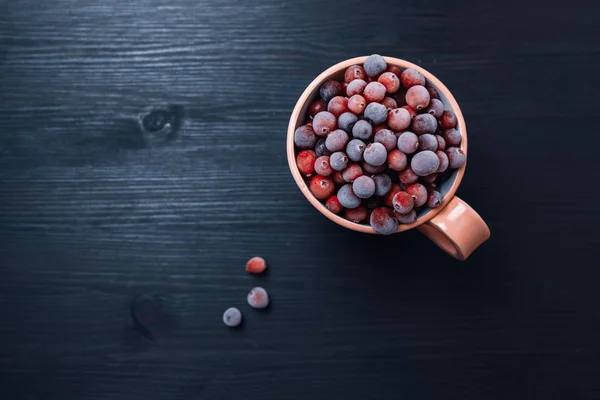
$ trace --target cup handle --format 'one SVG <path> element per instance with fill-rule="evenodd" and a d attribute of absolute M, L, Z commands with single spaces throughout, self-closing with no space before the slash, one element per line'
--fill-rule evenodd
<path fill-rule="evenodd" d="M 475 210 L 474 210 L 465 202 L 458 197 L 454 196 L 442 210 L 434 217 L 430 220 L 418 226 L 418 229 L 442 249 L 459 260 L 465 260 L 473 251 L 490 237 L 490 231 L 487 225 Z"/>

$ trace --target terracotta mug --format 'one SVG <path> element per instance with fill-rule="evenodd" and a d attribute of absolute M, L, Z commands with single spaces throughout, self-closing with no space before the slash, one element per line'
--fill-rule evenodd
<path fill-rule="evenodd" d="M 424 234 L 445 251 L 460 260 L 464 260 L 480 245 L 490 237 L 490 230 L 481 217 L 465 202 L 456 196 L 455 193 L 464 176 L 466 165 L 454 171 L 451 177 L 440 185 L 439 190 L 444 200 L 439 207 L 433 209 L 425 208 L 413 224 L 400 224 L 396 233 L 416 228 Z M 331 67 L 322 73 L 310 83 L 298 100 L 290 118 L 287 135 L 287 156 L 290 169 L 297 184 L 304 195 L 314 207 L 332 221 L 344 227 L 358 232 L 375 233 L 369 225 L 354 223 L 327 210 L 323 203 L 312 195 L 304 178 L 296 166 L 296 153 L 294 143 L 294 133 L 296 128 L 304 124 L 307 118 L 307 111 L 310 103 L 318 97 L 320 86 L 329 79 L 343 80 L 344 73 L 347 67 L 357 64 L 363 64 L 367 57 L 363 56 L 341 62 Z M 436 88 L 446 109 L 450 109 L 456 114 L 458 121 L 457 128 L 462 135 L 461 150 L 467 155 L 468 136 L 463 115 L 456 101 L 446 86 L 433 75 L 419 66 L 398 58 L 384 57 L 387 64 L 396 66 L 402 69 L 413 68 L 421 72 L 432 86 Z"/>

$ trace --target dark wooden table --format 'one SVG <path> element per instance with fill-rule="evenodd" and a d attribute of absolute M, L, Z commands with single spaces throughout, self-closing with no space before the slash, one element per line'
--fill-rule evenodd
<path fill-rule="evenodd" d="M 0 9 L 0 399 L 569 399 L 600 398 L 600 249 L 598 192 L 600 13 L 596 4 L 541 2 L 364 1 L 102 0 L 1 0 Z M 455 262 L 416 231 L 385 238 L 348 232 L 326 220 L 300 195 L 286 164 L 285 139 L 289 115 L 301 91 L 323 69 L 346 58 L 375 53 L 413 60 L 438 76 L 455 93 L 470 128 L 469 167 L 458 194 L 480 212 L 492 229 L 492 238 L 466 262 Z M 273 301 L 268 313 L 253 312 L 244 305 L 247 289 L 260 283 L 270 291 Z M 228 330 L 221 322 L 222 311 L 231 305 L 242 308 L 247 322 L 241 331 Z M 272 266 L 269 275 L 260 279 L 244 273 L 245 260 L 252 255 L 263 255 Z M 134 327 L 131 306 L 146 317 L 146 330 Z"/>

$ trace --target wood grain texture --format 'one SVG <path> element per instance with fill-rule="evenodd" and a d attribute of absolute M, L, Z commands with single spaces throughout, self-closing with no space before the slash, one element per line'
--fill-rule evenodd
<path fill-rule="evenodd" d="M 600 295 L 598 291 L 600 246 L 597 178 L 599 61 L 600 12 L 593 3 L 522 2 L 517 6 L 470 1 L 367 2 L 188 0 L 0 1 L 0 385 L 3 399 L 367 399 L 396 398 L 415 399 L 600 398 Z M 452 260 L 415 231 L 384 239 L 345 231 L 326 220 L 303 199 L 289 174 L 284 153 L 287 120 L 299 94 L 318 73 L 342 59 L 377 52 L 413 61 L 434 73 L 454 92 L 469 126 L 469 167 L 458 193 L 488 221 L 493 238 L 463 264 Z M 165 316 L 152 341 L 133 329 L 130 304 L 141 293 L 156 298 Z M 246 290 L 259 283 L 270 291 L 274 303 L 266 314 L 244 308 Z M 175 109 L 176 121 L 157 132 L 145 131 L 139 121 L 155 107 Z M 242 331 L 229 331 L 220 323 L 223 310 L 235 304 L 244 310 L 246 321 Z M 245 275 L 244 262 L 252 255 L 265 256 L 272 269 L 263 279 Z"/>

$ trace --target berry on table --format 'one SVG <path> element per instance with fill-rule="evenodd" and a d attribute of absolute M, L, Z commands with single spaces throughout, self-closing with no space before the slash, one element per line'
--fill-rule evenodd
<path fill-rule="evenodd" d="M 317 158 L 316 153 L 311 150 L 304 150 L 299 152 L 296 158 L 296 161 L 299 171 L 306 176 L 310 176 L 314 174 L 315 170 L 314 165 Z"/>
<path fill-rule="evenodd" d="M 367 140 L 370 139 L 373 133 L 373 128 L 371 124 L 367 121 L 363 120 L 358 120 L 355 124 L 352 130 L 353 137 L 363 140 Z"/>
<path fill-rule="evenodd" d="M 387 95 L 381 102 L 381 103 L 388 111 L 388 112 L 397 108 L 398 108 L 398 106 L 396 100 L 391 97 L 387 97 Z"/>
<path fill-rule="evenodd" d="M 450 168 L 455 169 L 462 167 L 466 162 L 466 157 L 463 152 L 459 148 L 455 147 L 451 147 L 446 150 L 446 153 L 449 160 L 449 164 Z"/>
<path fill-rule="evenodd" d="M 410 68 L 403 70 L 400 76 L 400 81 L 405 89 L 408 89 L 412 87 L 417 85 L 424 86 L 426 82 L 425 77 L 417 70 L 413 68 Z"/>
<path fill-rule="evenodd" d="M 333 80 L 329 80 L 322 84 L 319 92 L 321 97 L 324 101 L 329 102 L 333 97 L 341 95 L 343 92 L 343 88 L 341 83 L 337 81 Z"/>
<path fill-rule="evenodd" d="M 397 131 L 401 131 L 406 129 L 410 126 L 411 122 L 411 117 L 409 112 L 404 108 L 397 108 L 390 111 L 387 117 L 387 121 L 390 128 Z"/>
<path fill-rule="evenodd" d="M 351 139 L 346 148 L 346 153 L 349 159 L 353 161 L 358 162 L 362 161 L 364 152 L 366 145 L 362 140 L 358 139 Z"/>
<path fill-rule="evenodd" d="M 375 142 L 375 143 L 368 144 L 364 151 L 363 156 L 365 162 L 373 166 L 380 166 L 386 162 L 387 158 L 387 152 L 384 146 L 380 143 Z"/>
<path fill-rule="evenodd" d="M 413 209 L 414 205 L 414 200 L 411 195 L 404 191 L 400 191 L 394 195 L 392 201 L 393 207 L 395 211 L 401 214 L 405 214 L 409 212 Z"/>
<path fill-rule="evenodd" d="M 444 138 L 440 135 L 435 135 L 438 143 L 438 150 L 444 151 L 446 147 L 446 143 Z"/>
<path fill-rule="evenodd" d="M 375 192 L 376 186 L 375 188 L 375 183 L 372 178 L 367 176 L 363 175 L 355 179 L 352 185 L 352 189 L 355 195 L 360 198 L 365 199 L 371 197 Z"/>
<path fill-rule="evenodd" d="M 345 169 L 347 167 L 348 163 L 348 158 L 346 154 L 344 152 L 338 151 L 339 152 L 335 152 L 330 156 L 330 160 L 329 160 L 331 168 L 336 171 L 341 171 Z"/>
<path fill-rule="evenodd" d="M 411 154 L 415 152 L 418 148 L 419 144 L 418 137 L 413 132 L 407 131 L 401 134 L 398 138 L 397 142 L 397 146 L 399 150 L 406 154 Z"/>
<path fill-rule="evenodd" d="M 406 93 L 406 101 L 408 105 L 418 111 L 428 106 L 429 105 L 430 97 L 429 93 L 425 87 L 420 85 L 416 85 L 418 86 L 413 86 L 408 89 Z"/>
<path fill-rule="evenodd" d="M 430 98 L 433 99 L 439 99 L 440 97 L 438 92 L 437 89 L 430 85 L 427 85 L 426 88 L 430 94 Z"/>
<path fill-rule="evenodd" d="M 323 111 L 318 113 L 317 113 L 313 119 L 312 124 L 315 131 L 314 133 L 319 136 L 326 136 L 336 128 L 337 124 L 337 118 L 331 113 L 327 111 Z"/>
<path fill-rule="evenodd" d="M 396 232 L 398 227 L 398 223 L 392 212 L 389 208 L 385 207 L 380 207 L 373 210 L 370 217 L 370 224 L 376 233 L 383 235 L 388 235 L 392 234 Z"/>
<path fill-rule="evenodd" d="M 314 131 L 312 126 L 307 124 L 299 127 L 295 130 L 294 135 L 294 142 L 297 147 L 301 149 L 310 149 L 314 148 L 315 144 L 316 144 L 317 138 Z"/>
<path fill-rule="evenodd" d="M 408 111 L 412 121 L 412 118 L 413 120 L 415 116 L 418 115 L 417 111 L 413 108 L 408 105 L 404 105 L 400 108 L 402 108 Z"/>
<path fill-rule="evenodd" d="M 342 150 L 346 147 L 349 138 L 347 133 L 341 129 L 337 129 L 329 134 L 326 139 L 326 145 L 327 149 L 333 152 Z"/>
<path fill-rule="evenodd" d="M 395 74 L 399 78 L 402 71 L 399 67 L 391 65 L 388 65 L 387 69 L 386 67 L 386 72 L 390 72 Z"/>
<path fill-rule="evenodd" d="M 325 207 L 331 212 L 335 214 L 339 214 L 342 210 L 343 208 L 338 199 L 336 195 L 331 195 L 327 200 L 325 204 Z"/>
<path fill-rule="evenodd" d="M 369 77 L 373 78 L 378 76 L 387 69 L 387 64 L 383 57 L 377 54 L 373 54 L 366 59 L 363 65 L 364 70 Z"/>
<path fill-rule="evenodd" d="M 331 196 L 335 189 L 335 185 L 333 181 L 328 177 L 316 175 L 310 181 L 309 188 L 311 192 L 317 199 L 324 200 Z"/>
<path fill-rule="evenodd" d="M 351 83 L 353 81 L 358 79 L 362 80 L 364 79 L 366 75 L 364 70 L 362 66 L 358 65 L 352 65 L 346 69 L 344 77 L 344 81 L 347 83 Z"/>
<path fill-rule="evenodd" d="M 253 308 L 262 309 L 266 308 L 269 304 L 269 296 L 267 292 L 264 288 L 260 287 L 255 287 L 248 293 L 247 300 L 248 304 Z"/>
<path fill-rule="evenodd" d="M 242 321 L 242 314 L 239 309 L 235 308 L 236 307 L 231 307 L 226 310 L 223 314 L 222 318 L 225 325 L 229 327 L 236 327 L 240 325 Z"/>
<path fill-rule="evenodd" d="M 338 200 L 343 207 L 348 208 L 354 208 L 358 207 L 361 203 L 360 198 L 356 196 L 352 189 L 352 184 L 343 185 L 338 191 L 337 196 Z"/>
<path fill-rule="evenodd" d="M 402 171 L 407 166 L 408 160 L 407 156 L 401 151 L 397 149 L 390 151 L 387 160 L 389 168 L 395 171 Z"/>
<path fill-rule="evenodd" d="M 247 261 L 246 266 L 246 271 L 253 274 L 258 274 L 263 273 L 267 266 L 265 259 L 261 257 L 252 257 L 251 259 Z"/>
<path fill-rule="evenodd" d="M 372 123 L 377 124 L 384 123 L 387 119 L 387 111 L 386 107 L 379 103 L 372 102 L 374 103 L 369 103 L 366 107 L 364 111 L 364 117 L 372 122 Z"/>
<path fill-rule="evenodd" d="M 411 167 L 415 174 L 422 177 L 436 172 L 439 167 L 440 160 L 434 152 L 429 150 L 428 150 L 418 152 L 412 159 L 411 162 Z"/>

